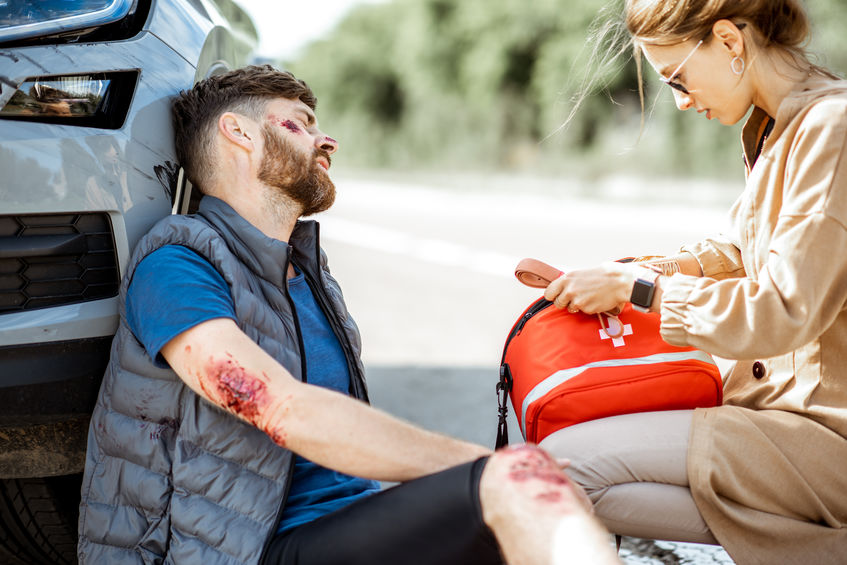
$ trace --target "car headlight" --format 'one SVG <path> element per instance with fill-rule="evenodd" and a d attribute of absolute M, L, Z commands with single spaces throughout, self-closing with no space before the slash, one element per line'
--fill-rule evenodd
<path fill-rule="evenodd" d="M 37 2 L 14 0 L 0 0 L 0 42 L 50 35 L 100 26 L 121 20 L 129 13 L 133 0 L 41 0 Z"/>
<path fill-rule="evenodd" d="M 137 70 L 116 72 L 75 75 L 32 77 L 24 81 L 0 111 L 0 119 L 22 120 L 116 129 L 122 126 L 129 106 L 137 77 Z"/>

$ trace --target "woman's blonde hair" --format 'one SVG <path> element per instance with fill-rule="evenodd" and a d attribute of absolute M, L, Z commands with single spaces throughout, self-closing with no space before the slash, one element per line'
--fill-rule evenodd
<path fill-rule="evenodd" d="M 710 41 L 713 24 L 720 20 L 728 20 L 749 27 L 759 49 L 777 49 L 789 55 L 799 69 L 822 74 L 831 78 L 837 78 L 832 72 L 811 62 L 806 47 L 810 34 L 810 23 L 801 0 L 625 0 L 625 25 L 633 40 L 634 52 L 639 68 L 639 81 L 641 80 L 640 61 L 640 44 L 670 45 L 693 39 Z"/>
<path fill-rule="evenodd" d="M 643 42 L 662 45 L 679 43 L 691 39 L 703 39 L 707 41 L 714 23 L 722 19 L 750 24 L 757 33 L 762 48 L 776 47 L 806 59 L 804 47 L 809 36 L 810 24 L 802 3 L 798 0 L 625 0 L 625 24 L 636 43 Z"/>
<path fill-rule="evenodd" d="M 758 49 L 776 49 L 787 54 L 799 69 L 815 72 L 833 78 L 837 78 L 833 73 L 811 62 L 806 49 L 810 33 L 810 23 L 802 2 L 798 0 L 625 0 L 624 24 L 632 39 L 634 57 L 636 62 L 640 97 L 643 111 L 644 102 L 641 55 L 641 44 L 671 45 L 690 40 L 702 40 L 707 43 L 711 40 L 713 24 L 720 20 L 730 20 L 740 27 L 748 27 Z"/>
<path fill-rule="evenodd" d="M 833 78 L 839 78 L 828 70 L 812 63 L 806 48 L 810 33 L 810 22 L 801 0 L 616 0 L 603 9 L 590 30 L 589 43 L 595 44 L 588 66 L 603 69 L 613 68 L 631 44 L 637 71 L 638 88 L 642 111 L 642 132 L 644 124 L 644 96 L 641 47 L 646 44 L 655 45 L 671 45 L 690 40 L 709 42 L 712 36 L 712 28 L 717 21 L 725 19 L 745 28 L 749 38 L 754 38 L 757 49 L 775 48 L 789 55 L 798 68 Z M 573 98 L 574 103 L 565 121 L 556 131 L 566 128 L 586 98 L 599 88 L 603 73 L 590 73 Z M 623 5 L 623 22 L 620 17 L 620 6 Z"/>

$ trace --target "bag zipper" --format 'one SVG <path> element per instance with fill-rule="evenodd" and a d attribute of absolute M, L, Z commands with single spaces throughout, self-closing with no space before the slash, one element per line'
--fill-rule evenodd
<path fill-rule="evenodd" d="M 292 261 L 291 257 L 292 253 L 292 249 L 289 245 L 286 249 L 286 255 L 283 273 L 285 277 L 285 288 L 284 293 L 291 310 L 296 334 L 298 338 L 298 347 L 300 352 L 301 368 L 301 381 L 307 384 L 307 365 L 305 353 L 305 348 L 300 327 L 299 321 L 293 300 L 288 289 L 288 281 L 287 274 L 289 265 Z M 266 537 L 260 556 L 261 563 L 272 541 L 276 535 L 287 501 L 292 483 L 296 460 L 297 455 L 293 451 L 288 450 L 291 454 L 291 458 L 288 473 L 288 478 L 284 486 L 283 495 L 280 500 L 276 513 L 276 517 L 271 530 Z"/>
<path fill-rule="evenodd" d="M 525 325 L 531 318 L 553 304 L 544 298 L 540 298 L 528 308 L 515 324 L 510 332 L 504 345 L 499 372 L 500 377 L 496 387 L 498 402 L 498 425 L 495 443 L 495 450 L 509 444 L 507 424 L 508 407 L 507 398 L 512 388 L 512 378 L 510 370 L 505 361 L 505 356 L 510 343 L 522 330 Z"/>
<path fill-rule="evenodd" d="M 525 325 L 531 318 L 551 305 L 553 303 L 543 298 L 540 298 L 527 309 L 519 320 L 515 324 L 510 332 L 504 345 L 503 352 L 501 359 L 501 366 L 505 361 L 505 356 L 510 343 L 522 330 Z"/>

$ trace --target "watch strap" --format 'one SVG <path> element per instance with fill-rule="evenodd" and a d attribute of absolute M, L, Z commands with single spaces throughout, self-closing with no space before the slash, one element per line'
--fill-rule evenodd
<path fill-rule="evenodd" d="M 645 266 L 642 267 L 633 284 L 630 301 L 634 309 L 644 312 L 647 312 L 652 304 L 655 293 L 655 288 L 658 278 L 662 273 L 660 269 L 656 269 Z"/>

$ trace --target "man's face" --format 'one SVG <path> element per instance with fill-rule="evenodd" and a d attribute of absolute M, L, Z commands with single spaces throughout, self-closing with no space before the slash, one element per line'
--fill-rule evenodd
<path fill-rule="evenodd" d="M 330 155 L 337 150 L 337 142 L 319 130 L 312 110 L 299 100 L 275 99 L 268 104 L 265 122 L 262 128 L 264 151 L 258 174 L 258 179 L 302 205 L 301 216 L 308 216 L 328 209 L 335 200 L 335 188 L 327 172 L 331 162 Z"/>

